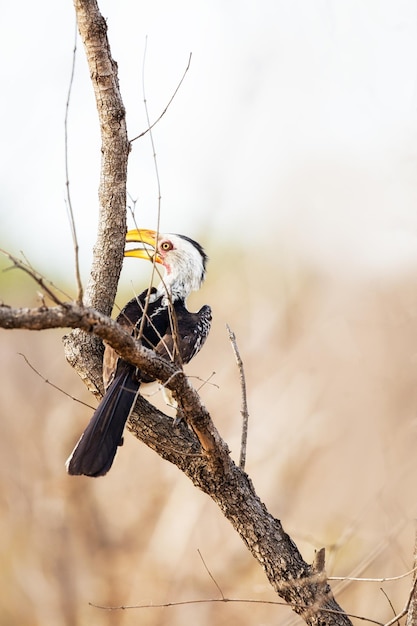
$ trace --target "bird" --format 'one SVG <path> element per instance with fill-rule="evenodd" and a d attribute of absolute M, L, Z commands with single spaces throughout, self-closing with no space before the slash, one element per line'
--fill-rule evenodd
<path fill-rule="evenodd" d="M 203 305 L 197 313 L 188 311 L 186 301 L 191 292 L 199 289 L 205 279 L 208 257 L 200 244 L 185 235 L 173 234 L 160 234 L 150 229 L 133 229 L 126 234 L 126 243 L 138 243 L 149 246 L 125 250 L 125 256 L 147 259 L 153 262 L 156 269 L 161 264 L 165 271 L 158 286 L 146 289 L 138 296 L 131 299 L 123 308 L 116 320 L 145 346 L 161 357 L 178 364 L 187 364 L 201 349 L 210 331 L 212 317 L 211 306 Z M 152 382 L 152 378 L 118 356 L 114 349 L 106 344 L 103 359 L 103 379 L 105 390 L 103 397 L 66 463 L 67 472 L 71 475 L 83 475 L 93 477 L 104 476 L 111 468 L 118 448 L 123 442 L 124 427 L 134 406 L 141 384 Z"/>

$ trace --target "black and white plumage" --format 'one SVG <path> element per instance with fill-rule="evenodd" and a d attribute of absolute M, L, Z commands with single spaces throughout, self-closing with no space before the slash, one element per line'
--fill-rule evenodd
<path fill-rule="evenodd" d="M 211 326 L 211 309 L 207 304 L 194 314 L 186 309 L 186 300 L 191 291 L 199 289 L 205 277 L 207 257 L 201 245 L 183 235 L 161 235 L 149 230 L 128 231 L 126 241 L 151 245 L 153 250 L 143 248 L 125 251 L 125 255 L 148 259 L 164 266 L 165 274 L 158 287 L 147 290 L 127 303 L 117 318 L 117 322 L 139 337 L 142 344 L 168 360 L 186 364 L 195 356 L 204 344 Z M 120 358 L 110 346 L 106 346 L 103 362 L 103 376 L 106 392 L 67 462 L 67 470 L 70 475 L 104 476 L 111 467 L 119 445 L 121 445 L 124 427 L 135 402 L 141 383 L 152 382 L 151 378 L 140 372 L 137 368 Z"/>

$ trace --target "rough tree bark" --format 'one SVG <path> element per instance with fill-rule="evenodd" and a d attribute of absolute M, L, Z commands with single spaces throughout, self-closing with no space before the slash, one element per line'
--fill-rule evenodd
<path fill-rule="evenodd" d="M 96 0 L 74 0 L 79 28 L 85 48 L 96 98 L 102 138 L 102 164 L 99 194 L 100 213 L 98 233 L 90 279 L 83 307 L 73 303 L 63 303 L 54 307 L 34 309 L 16 309 L 0 305 L 0 328 L 24 328 L 36 330 L 57 327 L 77 329 L 64 339 L 66 356 L 88 386 L 95 393 L 101 393 L 101 340 L 105 339 L 121 356 L 157 378 L 172 390 L 184 413 L 186 423 L 174 428 L 171 420 L 141 397 L 127 427 L 135 436 L 185 473 L 195 485 L 213 499 L 241 537 L 249 550 L 259 563 L 273 588 L 308 625 L 345 626 L 352 623 L 333 597 L 324 569 L 324 551 L 318 553 L 315 563 L 307 564 L 279 521 L 272 516 L 257 495 L 250 479 L 231 459 L 226 443 L 222 440 L 200 399 L 181 369 L 159 358 L 135 342 L 133 338 L 108 317 L 113 306 L 123 255 L 126 226 L 126 177 L 129 148 L 124 109 L 118 86 L 117 67 L 111 56 L 107 36 L 107 25 L 100 13 Z"/>
<path fill-rule="evenodd" d="M 74 0 L 79 32 L 84 45 L 97 107 L 101 136 L 101 165 L 99 191 L 99 213 L 97 237 L 93 252 L 93 258 L 89 281 L 84 298 L 85 305 L 90 306 L 107 315 L 111 314 L 116 294 L 118 282 L 122 266 L 126 229 L 126 189 L 128 156 L 130 148 L 127 133 L 125 110 L 119 88 L 117 66 L 111 55 L 107 34 L 107 24 L 100 12 L 96 2 L 87 2 L 83 0 Z M 87 335 L 76 330 L 64 339 L 66 358 L 75 369 L 90 390 L 97 395 L 103 390 L 101 372 L 102 344 L 94 335 Z"/>

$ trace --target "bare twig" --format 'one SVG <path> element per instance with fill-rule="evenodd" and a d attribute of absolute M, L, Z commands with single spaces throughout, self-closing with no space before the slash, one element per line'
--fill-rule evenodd
<path fill-rule="evenodd" d="M 358 577 L 353 577 L 345 576 L 347 577 L 332 576 L 328 576 L 328 581 L 338 581 L 361 582 L 374 582 L 378 583 L 389 582 L 400 580 L 409 576 L 417 572 L 417 566 L 412 569 L 400 575 L 393 577 L 372 578 Z"/>
<path fill-rule="evenodd" d="M 204 386 L 209 385 L 213 386 L 219 389 L 219 385 L 213 382 L 211 382 L 211 380 L 216 374 L 217 373 L 213 371 L 206 379 L 202 379 L 201 377 L 195 376 L 189 376 L 189 378 L 192 378 L 201 382 L 202 383 L 197 389 L 198 393 Z"/>
<path fill-rule="evenodd" d="M 212 574 L 207 565 L 202 555 L 200 550 L 198 549 L 197 551 L 202 562 L 204 567 L 206 570 L 209 576 L 215 585 L 219 592 L 222 600 L 226 600 L 222 590 Z"/>
<path fill-rule="evenodd" d="M 34 373 L 38 376 L 47 384 L 58 391 L 72 400 L 85 406 L 94 411 L 94 407 L 75 397 L 68 393 L 64 390 L 58 386 L 53 383 L 48 379 L 41 374 L 28 359 L 24 354 L 19 352 L 18 354 L 23 358 L 26 363 Z"/>
<path fill-rule="evenodd" d="M 144 131 L 129 141 L 132 143 L 142 137 L 153 129 L 156 124 L 160 121 L 167 111 L 169 107 L 174 99 L 181 86 L 190 67 L 192 55 L 192 53 L 190 53 L 187 66 L 186 67 L 182 77 L 179 82 L 174 92 L 163 111 L 155 121 L 151 124 L 149 124 L 149 117 L 148 120 L 148 128 Z"/>
<path fill-rule="evenodd" d="M 66 184 L 66 203 L 74 249 L 74 254 L 75 270 L 77 289 L 77 303 L 81 306 L 83 299 L 83 288 L 81 279 L 79 259 L 79 248 L 71 199 L 70 190 L 69 174 L 68 151 L 68 123 L 69 107 L 74 77 L 77 46 L 77 27 L 75 22 L 75 33 L 71 72 L 65 111 L 64 129 L 65 145 L 65 168 Z"/>
<path fill-rule="evenodd" d="M 22 250 L 20 251 L 23 261 L 22 261 L 7 251 L 0 249 L 0 253 L 8 257 L 13 262 L 13 266 L 5 269 L 2 271 L 8 271 L 12 269 L 21 269 L 27 273 L 32 278 L 44 289 L 53 301 L 55 301 L 47 287 L 48 284 L 50 289 L 52 289 L 61 294 L 67 299 L 71 299 L 70 295 L 60 287 L 54 284 L 51 280 L 47 278 L 36 269 Z M 44 294 L 37 293 L 45 305 Z M 59 299 L 57 303 L 60 303 Z"/>
<path fill-rule="evenodd" d="M 241 410 L 242 420 L 242 426 L 241 445 L 239 467 L 244 471 L 246 460 L 247 439 L 248 433 L 248 424 L 249 416 L 247 403 L 246 384 L 243 363 L 238 348 L 235 334 L 226 323 L 229 337 L 239 370 L 242 398 L 242 406 Z"/>
<path fill-rule="evenodd" d="M 391 609 L 394 616 L 396 616 L 396 612 L 392 602 L 385 590 L 382 588 L 380 588 L 381 593 L 382 592 L 386 599 Z M 398 621 L 398 626 L 399 626 L 399 622 Z"/>
<path fill-rule="evenodd" d="M 155 603 L 147 604 L 109 606 L 101 605 L 89 602 L 89 606 L 100 609 L 110 611 L 138 609 L 152 609 L 176 607 L 180 606 L 211 603 L 227 603 L 250 604 L 255 604 L 279 606 L 286 606 L 285 602 L 271 600 L 245 599 L 223 597 L 221 598 L 215 598 L 179 601 L 156 604 Z M 334 615 L 341 615 L 381 626 L 388 626 L 379 621 L 369 618 L 326 608 L 322 611 Z"/>
<path fill-rule="evenodd" d="M 145 83 L 145 73 L 147 49 L 147 36 L 145 42 L 145 46 L 143 58 L 142 77 L 142 85 L 143 99 L 151 145 L 158 195 L 157 200 L 158 204 L 157 209 L 157 224 L 156 229 L 158 238 L 160 230 L 161 206 L 161 184 L 155 145 L 152 130 L 147 102 Z M 168 301 L 168 310 L 170 318 L 170 323 L 173 340 L 173 351 L 172 360 L 177 363 L 181 364 L 181 359 L 178 341 L 178 333 L 177 320 L 171 297 L 168 290 L 166 288 L 166 294 Z M 151 287 L 155 273 L 159 274 L 162 284 L 164 281 L 156 265 L 155 257 L 152 263 L 153 268 L 148 289 L 144 310 L 140 324 L 139 331 L 139 336 L 141 338 L 147 314 L 147 310 L 149 302 Z M 180 83 L 170 101 L 171 102 L 178 90 L 190 65 L 191 57 Z"/>
<path fill-rule="evenodd" d="M 29 275 L 38 284 L 54 303 L 58 305 L 62 305 L 62 302 L 50 288 L 55 286 L 49 281 L 48 281 L 28 263 L 20 261 L 17 257 L 2 249 L 0 249 L 0 253 L 4 255 L 12 262 L 14 267 L 20 269 Z M 58 290 L 64 295 L 69 298 L 62 290 Z M 46 284 L 47 281 L 51 287 Z"/>
<path fill-rule="evenodd" d="M 412 585 L 407 602 L 403 610 L 399 613 L 391 620 L 384 625 L 385 626 L 393 626 L 400 619 L 405 615 L 407 615 L 409 611 L 410 605 L 415 594 L 417 585 L 417 578 L 415 578 Z"/>

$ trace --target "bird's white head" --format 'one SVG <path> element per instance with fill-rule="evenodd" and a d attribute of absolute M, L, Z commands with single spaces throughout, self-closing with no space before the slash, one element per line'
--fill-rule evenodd
<path fill-rule="evenodd" d="M 146 258 L 156 263 L 163 265 L 166 271 L 164 277 L 158 287 L 158 294 L 168 291 L 174 301 L 178 299 L 186 300 L 191 291 L 198 290 L 205 278 L 206 266 L 208 258 L 201 245 L 187 236 L 176 234 L 158 234 L 154 231 L 141 229 L 129 231 L 125 241 L 150 245 L 154 251 L 144 248 L 125 251 L 125 256 L 133 256 L 139 258 Z"/>

